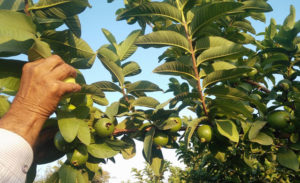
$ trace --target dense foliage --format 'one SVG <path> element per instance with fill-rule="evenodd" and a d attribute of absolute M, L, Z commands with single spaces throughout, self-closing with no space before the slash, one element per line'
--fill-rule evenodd
<path fill-rule="evenodd" d="M 162 176 L 164 161 L 162 152 L 164 148 L 177 148 L 178 156 L 188 166 L 186 182 L 295 182 L 300 179 L 299 170 L 300 143 L 299 139 L 300 119 L 300 84 L 299 80 L 300 46 L 300 21 L 295 21 L 295 9 L 292 5 L 289 13 L 282 25 L 277 25 L 273 19 L 265 31 L 256 35 L 264 36 L 264 40 L 255 40 L 256 32 L 249 19 L 253 19 L 265 22 L 265 13 L 273 10 L 266 0 L 166 0 L 159 2 L 153 2 L 149 0 L 124 0 L 124 7 L 117 11 L 117 21 L 126 20 L 128 24 L 138 24 L 142 29 L 131 32 L 125 40 L 118 43 L 112 33 L 103 28 L 102 31 L 109 43 L 102 46 L 95 53 L 81 37 L 79 14 L 89 6 L 88 0 L 41 0 L 36 3 L 18 0 L 4 0 L 0 5 L 0 93 L 0 117 L 9 109 L 8 95 L 14 95 L 18 89 L 21 69 L 25 62 L 2 58 L 26 53 L 30 62 L 56 53 L 76 69 L 90 69 L 97 57 L 112 76 L 111 81 L 103 81 L 87 84 L 79 70 L 76 82 L 82 85 L 82 91 L 71 96 L 66 96 L 61 102 L 55 113 L 45 124 L 36 151 L 35 160 L 28 177 L 28 183 L 33 181 L 36 165 L 51 162 L 67 154 L 69 158 L 50 178 L 47 182 L 87 182 L 99 173 L 99 163 L 104 163 L 120 152 L 125 159 L 132 158 L 136 152 L 134 139 L 144 141 L 143 156 L 157 178 Z M 138 63 L 127 59 L 136 51 L 138 46 L 145 48 L 155 48 L 168 47 L 158 59 L 162 64 L 155 68 L 154 73 L 171 75 L 168 92 L 173 93 L 174 97 L 163 103 L 152 97 L 148 96 L 147 92 L 162 91 L 158 85 L 146 80 L 131 82 L 130 77 L 142 73 Z M 108 101 L 105 96 L 108 92 L 119 92 L 122 96 L 118 101 Z M 189 110 L 195 114 L 196 118 L 178 116 L 181 110 Z M 67 26 L 67 30 L 57 30 L 63 23 Z M 105 111 L 99 110 L 98 105 L 107 106 Z M 144 34 L 148 25 L 151 29 L 150 34 Z"/>

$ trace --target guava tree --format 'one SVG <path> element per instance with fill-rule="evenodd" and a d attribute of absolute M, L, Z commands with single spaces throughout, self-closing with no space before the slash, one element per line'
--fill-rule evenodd
<path fill-rule="evenodd" d="M 95 53 L 81 37 L 80 22 L 78 15 L 89 6 L 88 0 L 42 0 L 38 2 L 15 0 L 4 0 L 0 5 L 0 57 L 7 57 L 25 53 L 30 61 L 57 53 L 68 63 L 78 69 L 78 76 L 75 81 L 82 85 L 82 90 L 78 93 L 63 98 L 53 116 L 47 120 L 40 135 L 39 142 L 35 150 L 35 159 L 27 178 L 27 182 L 32 182 L 35 176 L 36 165 L 51 162 L 67 154 L 67 160 L 50 178 L 47 182 L 87 182 L 99 174 L 99 163 L 105 163 L 119 153 L 126 159 L 134 157 L 136 152 L 134 139 L 144 142 L 143 154 L 146 161 L 151 167 L 158 183 L 164 166 L 162 148 L 178 148 L 179 157 L 190 167 L 190 181 L 269 182 L 277 181 L 288 182 L 299 180 L 299 128 L 300 108 L 299 95 L 300 85 L 297 79 L 299 72 L 299 42 L 300 22 L 295 22 L 295 10 L 293 6 L 283 25 L 276 25 L 274 19 L 264 33 L 258 33 L 266 37 L 260 42 L 253 37 L 256 33 L 248 18 L 265 21 L 264 13 L 273 10 L 265 0 L 166 0 L 162 2 L 152 2 L 148 0 L 128 0 L 123 2 L 125 6 L 117 11 L 117 20 L 125 20 L 130 24 L 138 23 L 142 29 L 131 32 L 124 41 L 118 42 L 109 30 L 101 29 L 109 43 L 101 46 Z M 159 86 L 149 81 L 143 80 L 131 82 L 130 77 L 142 73 L 137 62 L 127 60 L 139 47 L 169 47 L 158 59 L 163 63 L 155 69 L 154 73 L 170 75 L 169 89 L 165 92 L 172 92 L 174 97 L 162 103 L 152 97 L 148 96 L 148 92 L 161 91 Z M 21 61 L 1 58 L 0 75 L 0 90 L 2 94 L 0 100 L 0 116 L 4 114 L 10 104 L 7 96 L 15 94 L 18 88 L 21 69 L 25 62 Z M 87 84 L 79 69 L 90 69 L 97 57 L 111 75 L 111 81 L 103 81 Z M 120 100 L 108 101 L 105 96 L 109 92 L 120 92 Z M 195 114 L 196 118 L 178 116 L 182 110 L 189 110 Z M 63 24 L 67 26 L 67 30 L 56 30 Z M 151 33 L 144 35 L 147 26 L 151 27 Z M 252 43 L 256 50 L 244 46 Z M 101 111 L 98 105 L 108 106 Z"/>

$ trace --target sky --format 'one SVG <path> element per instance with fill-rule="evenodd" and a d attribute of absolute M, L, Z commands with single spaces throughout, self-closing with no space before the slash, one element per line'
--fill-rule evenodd
<path fill-rule="evenodd" d="M 82 37 L 91 47 L 95 52 L 102 44 L 108 44 L 108 42 L 101 32 L 101 28 L 106 28 L 115 36 L 118 43 L 125 39 L 130 32 L 140 28 L 136 25 L 129 25 L 124 21 L 116 21 L 115 13 L 117 9 L 123 7 L 123 0 L 116 0 L 112 3 L 109 3 L 105 0 L 90 0 L 92 7 L 87 9 L 79 16 L 82 24 Z M 165 91 L 168 87 L 168 80 L 169 76 L 165 76 L 152 73 L 153 69 L 159 65 L 158 60 L 158 56 L 162 53 L 164 49 L 152 49 L 154 48 L 147 49 L 139 48 L 135 54 L 127 60 L 138 62 L 142 70 L 142 74 L 130 78 L 130 81 L 144 80 L 148 80 L 159 85 Z M 130 180 L 134 182 L 130 169 L 134 167 L 140 169 L 144 168 L 144 160 L 142 156 L 142 143 L 137 143 L 137 155 L 133 158 L 129 160 L 125 160 L 119 155 L 115 156 L 116 163 L 109 162 L 105 165 L 100 165 L 104 170 L 109 172 L 111 177 L 110 182 L 113 183 L 120 183 L 124 181 Z M 257 33 L 262 32 L 269 23 L 271 17 L 275 18 L 277 24 L 282 24 L 285 18 L 289 13 L 289 8 L 291 4 L 295 6 L 296 10 L 296 21 L 300 19 L 300 0 L 269 0 L 269 2 L 273 8 L 273 12 L 266 13 L 266 23 L 251 20 L 253 27 L 255 27 Z M 88 84 L 99 81 L 111 80 L 111 77 L 108 71 L 106 71 L 98 59 L 90 70 L 82 70 L 82 71 Z M 173 150 L 169 150 L 163 149 L 163 154 L 166 160 L 170 160 L 175 166 L 184 166 L 177 159 Z M 170 95 L 159 92 L 148 94 L 161 102 L 165 101 L 171 97 Z M 116 101 L 122 96 L 119 94 L 108 93 L 107 97 L 109 101 Z M 40 166 L 38 172 L 41 173 L 46 166 Z"/>

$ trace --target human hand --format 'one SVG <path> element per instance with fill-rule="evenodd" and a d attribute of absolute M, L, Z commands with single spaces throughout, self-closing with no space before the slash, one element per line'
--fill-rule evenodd
<path fill-rule="evenodd" d="M 67 93 L 73 92 L 80 91 L 81 87 L 77 84 L 63 82 L 63 80 L 69 77 L 76 77 L 76 70 L 72 67 L 67 64 L 57 55 L 53 55 L 45 59 L 41 59 L 37 61 L 28 63 L 24 65 L 22 74 L 20 87 L 18 92 L 15 98 L 14 103 L 22 105 L 22 107 L 31 112 L 35 113 L 41 117 L 46 119 L 53 113 L 57 106 L 62 96 Z"/>
<path fill-rule="evenodd" d="M 54 55 L 45 59 L 41 59 L 36 61 L 25 64 L 23 68 L 19 91 L 15 97 L 10 109 L 0 120 L 0 128 L 4 128 L 20 135 L 25 139 L 33 146 L 45 120 L 54 112 L 61 98 L 64 94 L 81 90 L 80 85 L 72 83 L 63 82 L 63 80 L 69 77 L 76 77 L 76 70 L 64 62 L 59 56 Z"/>

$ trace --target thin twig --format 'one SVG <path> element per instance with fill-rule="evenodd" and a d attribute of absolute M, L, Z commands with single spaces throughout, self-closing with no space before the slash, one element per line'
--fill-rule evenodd
<path fill-rule="evenodd" d="M 244 79 L 244 81 L 248 83 L 257 87 L 258 89 L 263 91 L 267 93 L 270 93 L 271 91 L 265 87 L 258 83 L 252 80 L 248 79 Z"/>

